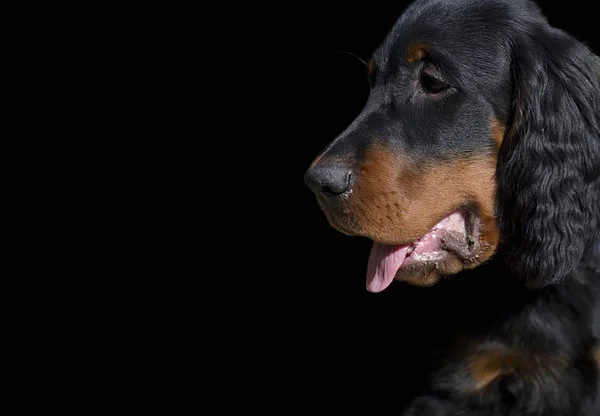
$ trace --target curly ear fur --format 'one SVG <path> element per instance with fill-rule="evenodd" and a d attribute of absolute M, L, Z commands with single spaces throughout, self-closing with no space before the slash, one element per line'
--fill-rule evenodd
<path fill-rule="evenodd" d="M 506 135 L 500 149 L 497 170 L 497 213 L 504 251 L 510 267 L 527 281 L 528 287 L 540 287 L 561 281 L 587 257 L 600 237 L 600 60 L 583 44 L 559 30 L 545 24 L 531 30 L 527 36 L 513 45 L 513 108 Z"/>

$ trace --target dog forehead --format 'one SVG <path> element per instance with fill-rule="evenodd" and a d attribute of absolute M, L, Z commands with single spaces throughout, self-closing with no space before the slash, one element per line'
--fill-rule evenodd
<path fill-rule="evenodd" d="M 476 67 L 481 63 L 484 67 L 492 63 L 488 62 L 506 53 L 508 42 L 515 30 L 538 18 L 536 8 L 532 9 L 526 0 L 417 0 L 410 5 L 399 17 L 373 55 L 379 69 L 386 72 L 393 71 L 410 61 L 410 57 L 421 47 L 449 61 L 457 62 L 458 66 L 462 62 L 470 68 Z M 493 70 L 493 63 L 489 69 Z"/>

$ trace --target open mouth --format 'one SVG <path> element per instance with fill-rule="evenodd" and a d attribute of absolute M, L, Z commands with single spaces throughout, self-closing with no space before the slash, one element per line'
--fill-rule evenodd
<path fill-rule="evenodd" d="M 456 210 L 451 213 L 432 228 L 429 232 L 419 239 L 411 243 L 393 246 L 374 242 L 369 258 L 367 273 L 367 290 L 371 292 L 381 292 L 389 286 L 400 269 L 411 266 L 423 265 L 429 263 L 439 264 L 452 255 L 462 260 L 471 260 L 477 256 L 480 227 L 480 221 L 472 212 L 465 210 Z"/>

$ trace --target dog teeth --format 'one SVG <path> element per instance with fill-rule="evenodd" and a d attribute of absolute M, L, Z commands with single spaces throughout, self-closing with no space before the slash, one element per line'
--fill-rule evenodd
<path fill-rule="evenodd" d="M 413 246 L 411 246 L 408 251 L 407 254 L 408 255 L 409 255 L 414 251 L 415 247 Z"/>

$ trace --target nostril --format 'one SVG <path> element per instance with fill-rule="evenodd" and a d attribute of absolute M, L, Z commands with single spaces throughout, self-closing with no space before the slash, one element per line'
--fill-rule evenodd
<path fill-rule="evenodd" d="M 352 176 L 350 172 L 348 172 L 346 178 L 337 183 L 332 183 L 327 185 L 323 185 L 321 191 L 325 196 L 332 197 L 337 196 L 344 193 L 350 189 L 351 176 Z"/>
<path fill-rule="evenodd" d="M 321 191 L 322 191 L 323 194 L 329 197 L 335 196 L 339 194 L 334 191 L 328 186 L 323 186 Z"/>

